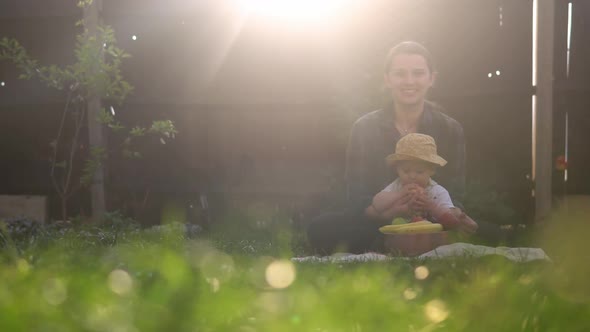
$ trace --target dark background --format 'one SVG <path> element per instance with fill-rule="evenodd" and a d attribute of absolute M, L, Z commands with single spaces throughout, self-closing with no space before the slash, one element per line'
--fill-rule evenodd
<path fill-rule="evenodd" d="M 249 197 L 307 203 L 321 197 L 327 200 L 341 189 L 346 144 L 350 126 L 358 116 L 378 108 L 382 101 L 380 89 L 383 57 L 391 46 L 406 39 L 422 42 L 434 55 L 440 76 L 430 96 L 464 126 L 467 143 L 468 183 L 482 183 L 505 197 L 515 210 L 529 210 L 532 183 L 526 178 L 531 171 L 531 108 L 532 0 L 458 0 L 366 1 L 352 13 L 338 13 L 338 19 L 319 28 L 255 18 L 242 19 L 229 0 L 210 1 L 104 0 L 103 12 L 104 22 L 114 28 L 120 46 L 134 56 L 124 64 L 124 75 L 136 89 L 124 105 L 113 105 L 120 120 L 147 124 L 150 119 L 173 119 L 180 133 L 176 140 L 164 145 L 154 143 L 141 161 L 111 160 L 108 170 L 112 194 L 151 192 L 150 201 L 155 212 L 169 196 L 191 203 L 200 193 L 227 197 Z M 56 217 L 59 213 L 49 179 L 49 143 L 56 133 L 63 96 L 34 81 L 17 80 L 18 72 L 10 63 L 0 62 L 0 115 L 0 194 L 41 194 L 51 196 L 50 215 Z M 590 107 L 590 27 L 590 2 L 574 1 L 570 72 L 566 78 L 567 1 L 556 1 L 554 156 L 564 154 L 564 118 L 567 111 L 570 119 L 569 177 L 567 192 L 574 194 L 590 194 L 589 154 L 585 145 L 590 137 L 590 118 L 585 113 Z M 1 0 L 0 5 L 0 36 L 15 37 L 42 63 L 68 64 L 73 61 L 73 49 L 80 13 L 73 0 Z M 81 213 L 88 212 L 86 195 L 79 195 L 73 203 Z M 564 189 L 557 171 L 553 188 L 557 195 Z"/>

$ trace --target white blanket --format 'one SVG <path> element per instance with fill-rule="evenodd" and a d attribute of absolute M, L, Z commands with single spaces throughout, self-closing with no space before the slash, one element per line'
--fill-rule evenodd
<path fill-rule="evenodd" d="M 399 259 L 405 260 L 410 259 L 433 259 L 456 258 L 473 258 L 494 255 L 498 255 L 503 256 L 512 261 L 521 263 L 539 260 L 552 261 L 541 248 L 526 248 L 492 247 L 462 243 L 455 243 L 442 246 L 413 258 L 405 257 L 394 257 L 379 253 L 372 252 L 361 254 L 339 253 L 329 256 L 316 256 L 298 257 L 292 258 L 292 262 L 313 263 L 348 263 L 378 261 L 387 261 Z"/>

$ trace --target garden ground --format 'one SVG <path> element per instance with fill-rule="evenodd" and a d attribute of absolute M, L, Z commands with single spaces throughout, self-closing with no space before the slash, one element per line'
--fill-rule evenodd
<path fill-rule="evenodd" d="M 515 263 L 500 256 L 476 257 L 465 256 L 446 259 L 396 259 L 385 262 L 316 264 L 295 262 L 290 258 L 309 254 L 303 234 L 286 220 L 279 218 L 265 224 L 236 213 L 206 232 L 177 223 L 144 230 L 118 214 L 111 214 L 108 222 L 99 225 L 35 227 L 33 223 L 3 223 L 0 278 L 0 331 L 379 331 L 392 330 L 415 331 L 587 331 L 590 327 L 590 287 L 587 280 L 590 271 L 583 252 L 588 228 L 583 225 L 588 212 L 569 209 L 567 215 L 558 214 L 528 243 L 537 243 L 553 260 Z"/>

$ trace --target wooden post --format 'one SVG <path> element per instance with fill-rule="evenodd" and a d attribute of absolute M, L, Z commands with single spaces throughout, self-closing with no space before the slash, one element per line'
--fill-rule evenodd
<path fill-rule="evenodd" d="M 555 0 L 534 0 L 533 5 L 533 57 L 533 84 L 536 88 L 533 105 L 536 109 L 533 114 L 537 117 L 534 120 L 535 127 L 534 131 L 535 135 L 533 147 L 534 151 L 534 158 L 535 204 L 535 220 L 539 221 L 548 216 L 551 211 L 552 197 L 552 183 L 553 159 L 552 154 L 553 132 L 553 82 L 554 78 L 553 65 L 554 56 Z"/>
<path fill-rule="evenodd" d="M 105 146 L 105 139 L 102 126 L 96 120 L 97 116 L 101 108 L 101 100 L 98 93 L 93 93 L 88 100 L 87 111 L 89 135 L 89 147 L 101 146 Z M 106 211 L 104 183 L 104 169 L 101 165 L 97 170 L 94 176 L 91 186 L 91 212 L 93 220 L 100 220 Z M 92 4 L 84 8 L 84 25 L 90 35 L 96 35 L 100 20 L 100 13 L 102 9 L 102 0 L 93 0 Z"/>

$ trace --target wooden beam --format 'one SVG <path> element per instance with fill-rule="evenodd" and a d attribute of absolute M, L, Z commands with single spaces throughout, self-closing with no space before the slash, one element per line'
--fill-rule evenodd
<path fill-rule="evenodd" d="M 552 197 L 552 186 L 553 158 L 552 153 L 553 131 L 553 90 L 554 72 L 553 68 L 554 52 L 555 0 L 534 0 L 533 5 L 533 85 L 536 85 L 536 91 L 533 102 L 534 112 L 534 136 L 533 140 L 534 158 L 533 162 L 535 186 L 534 190 L 535 198 L 535 219 L 539 221 L 547 217 L 551 211 Z"/>

